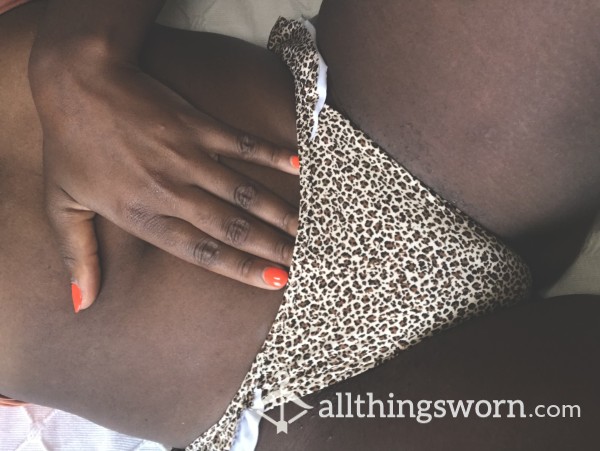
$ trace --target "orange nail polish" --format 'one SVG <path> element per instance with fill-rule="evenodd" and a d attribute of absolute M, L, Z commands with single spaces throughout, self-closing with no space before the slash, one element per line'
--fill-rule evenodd
<path fill-rule="evenodd" d="M 290 158 L 290 162 L 293 167 L 297 169 L 301 168 L 300 167 L 299 157 L 297 156 L 293 156 L 291 157 Z"/>
<path fill-rule="evenodd" d="M 82 302 L 82 295 L 81 290 L 77 284 L 76 283 L 72 283 L 71 285 L 72 299 L 75 313 L 78 313 L 80 311 Z"/>
<path fill-rule="evenodd" d="M 267 284 L 277 288 L 280 288 L 286 285 L 288 281 L 288 273 L 284 270 L 274 267 L 269 267 L 264 270 L 263 275 L 264 280 Z"/>

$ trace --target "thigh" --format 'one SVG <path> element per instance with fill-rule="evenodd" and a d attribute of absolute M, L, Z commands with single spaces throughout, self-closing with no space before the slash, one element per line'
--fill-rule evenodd
<path fill-rule="evenodd" d="M 569 296 L 524 304 L 471 322 L 431 338 L 375 369 L 302 399 L 315 408 L 289 426 L 289 435 L 277 434 L 274 425 L 262 421 L 258 450 L 326 450 L 404 449 L 414 451 L 495 450 L 554 451 L 573 449 L 590 451 L 597 448 L 597 426 L 600 419 L 600 362 L 597 356 L 600 346 L 600 296 Z M 477 418 L 475 407 L 468 418 L 452 418 L 446 403 L 446 417 L 428 417 L 435 413 L 433 401 L 475 401 L 513 400 L 522 402 L 525 418 L 521 416 L 520 404 L 515 404 L 515 418 L 510 418 L 508 404 L 499 404 L 499 418 Z M 410 400 L 413 404 L 415 417 L 411 418 L 409 408 L 404 406 L 405 418 L 359 418 L 356 404 L 349 405 L 347 399 L 368 401 L 370 392 L 374 400 L 382 400 L 389 414 L 388 400 Z M 580 406 L 572 418 L 548 418 L 558 411 L 550 405 Z M 288 420 L 302 411 L 291 404 L 286 406 L 285 415 Z M 331 406 L 329 412 L 339 418 L 322 418 L 318 412 Z M 368 414 L 368 403 L 364 402 L 361 409 L 363 415 Z M 537 412 L 548 416 L 535 418 L 535 408 L 544 405 Z M 484 417 L 488 412 L 484 405 L 480 411 Z M 354 416 L 345 418 L 350 407 Z M 374 404 L 374 416 L 380 409 Z M 393 415 L 400 412 L 397 403 Z M 572 411 L 565 408 L 566 416 Z"/>
<path fill-rule="evenodd" d="M 330 99 L 366 132 L 419 178 L 493 232 L 510 239 L 564 222 L 589 210 L 597 210 L 600 200 L 600 36 L 600 3 L 594 0 L 564 2 L 488 0 L 477 2 L 427 0 L 423 2 L 384 0 L 324 0 L 318 23 L 319 45 L 329 66 Z"/>

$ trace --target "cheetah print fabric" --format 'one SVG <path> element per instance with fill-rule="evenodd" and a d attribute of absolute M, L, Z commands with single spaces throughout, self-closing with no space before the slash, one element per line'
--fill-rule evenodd
<path fill-rule="evenodd" d="M 521 259 L 493 236 L 421 183 L 334 109 L 325 105 L 318 116 L 318 131 L 312 140 L 311 133 L 316 119 L 314 112 L 319 99 L 317 88 L 319 56 L 310 33 L 301 23 L 279 19 L 271 34 L 269 47 L 287 63 L 295 78 L 301 190 L 300 222 L 287 289 L 281 306 L 265 342 L 221 420 L 190 445 L 186 450 L 227 450 L 231 447 L 242 411 L 252 405 L 254 389 L 263 389 L 263 398 L 286 382 L 286 389 L 301 397 L 357 375 L 383 362 L 434 333 L 497 307 L 515 302 L 526 296 L 530 285 L 530 274 Z M 264 403 L 266 410 L 279 406 L 286 400 L 276 397 Z"/>

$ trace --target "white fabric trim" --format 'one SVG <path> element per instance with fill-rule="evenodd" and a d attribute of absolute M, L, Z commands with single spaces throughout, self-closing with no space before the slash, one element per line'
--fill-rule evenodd
<path fill-rule="evenodd" d="M 243 411 L 239 421 L 235 437 L 230 451 L 254 451 L 258 440 L 261 415 L 264 411 L 264 406 L 261 389 L 254 389 L 253 405 Z M 319 115 L 325 104 L 327 93 L 327 66 L 321 55 L 317 50 L 319 61 L 317 85 L 317 89 L 318 99 L 313 114 L 314 124 L 311 133 L 311 140 L 314 139 L 318 131 Z M 316 29 L 307 19 L 304 24 L 310 33 L 316 46 Z"/>
<path fill-rule="evenodd" d="M 264 405 L 262 401 L 262 389 L 255 389 L 252 407 L 244 410 L 238 424 L 238 427 L 234 441 L 230 451 L 254 451 L 258 440 L 259 430 L 259 426 L 261 418 L 261 413 L 264 412 Z"/>
<path fill-rule="evenodd" d="M 165 446 L 149 441 L 120 434 L 102 427 L 82 418 L 56 409 L 29 404 L 21 407 L 0 407 L 0 451 L 82 451 L 169 451 Z"/>
<path fill-rule="evenodd" d="M 313 113 L 314 124 L 311 133 L 311 140 L 316 137 L 318 130 L 318 118 L 321 111 L 325 104 L 327 93 L 327 73 L 328 67 L 317 48 L 317 54 L 319 58 L 317 88 L 318 100 L 315 107 L 315 111 Z M 316 30 L 310 21 L 305 20 L 304 25 L 310 33 L 316 46 Z"/>

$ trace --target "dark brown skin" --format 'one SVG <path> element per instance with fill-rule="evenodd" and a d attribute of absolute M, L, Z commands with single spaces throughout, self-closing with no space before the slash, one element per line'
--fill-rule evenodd
<path fill-rule="evenodd" d="M 0 302 L 3 322 L 0 331 L 0 394 L 75 412 L 114 429 L 176 445 L 185 445 L 220 418 L 264 340 L 281 301 L 282 292 L 254 288 L 205 271 L 129 235 L 101 217 L 94 219 L 100 246 L 104 281 L 102 291 L 93 308 L 75 316 L 69 304 L 68 276 L 62 264 L 43 206 L 41 131 L 27 83 L 27 62 L 38 20 L 45 5 L 37 1 L 1 16 L 0 62 L 11 70 L 0 71 L 0 216 Z M 205 50 L 209 55 L 215 45 L 232 52 L 222 73 L 221 94 L 215 97 L 211 86 L 194 92 L 210 101 L 226 97 L 230 93 L 254 90 L 255 96 L 239 96 L 240 102 L 223 111 L 221 117 L 248 133 L 265 132 L 261 135 L 284 148 L 295 148 L 294 110 L 291 77 L 276 57 L 261 51 L 263 63 L 255 66 L 254 47 L 226 39 L 203 41 L 199 35 L 197 41 L 190 50 L 195 56 Z M 298 205 L 297 176 L 254 165 L 226 162 L 254 179 L 258 179 L 292 205 Z M 238 85 L 237 63 L 246 67 L 248 86 Z M 181 74 L 181 59 L 172 71 Z M 207 76 L 197 72 L 195 81 Z M 256 103 L 257 97 L 270 103 Z M 218 62 L 208 61 L 209 68 Z"/>
<path fill-rule="evenodd" d="M 575 253 L 600 205 L 600 82 L 600 2 L 581 0 L 549 6 L 546 1 L 490 0 L 475 2 L 436 0 L 421 2 L 386 0 L 333 0 L 325 1 L 319 15 L 319 45 L 329 66 L 329 99 L 416 176 L 505 241 L 519 249 L 533 269 L 536 286 L 547 286 L 562 272 Z"/>
<path fill-rule="evenodd" d="M 2 394 L 68 410 L 118 430 L 178 446 L 184 446 L 220 418 L 261 345 L 281 301 L 282 293 L 249 287 L 188 264 L 129 235 L 102 218 L 96 218 L 104 280 L 102 291 L 92 309 L 75 316 L 68 306 L 69 291 L 64 282 L 66 275 L 43 211 L 41 133 L 26 79 L 27 60 L 43 5 L 37 2 L 0 17 L 0 64 L 11 69 L 0 71 L 0 251 L 0 302 L 3 314 L 0 342 L 0 390 Z M 512 369 L 505 397 L 526 397 L 518 388 L 522 381 L 539 389 L 539 399 L 569 403 L 553 396 L 562 390 L 579 400 L 579 394 L 569 388 L 579 383 L 583 394 L 597 397 L 598 368 L 577 356 L 598 354 L 597 301 L 560 299 L 552 310 L 545 304 L 529 304 L 500 316 L 434 338 L 375 370 L 346 383 L 359 392 L 365 387 L 417 397 L 491 398 L 494 393 L 481 386 L 468 390 L 475 381 L 461 376 L 487 371 L 488 387 L 502 387 L 506 378 L 492 368 Z M 243 131 L 260 136 L 286 149 L 295 147 L 292 78 L 279 61 L 270 54 L 235 40 L 156 28 L 147 46 L 143 66 L 197 108 Z M 283 444 L 264 423 L 261 449 L 388 449 L 400 441 L 397 422 L 380 422 L 374 427 L 345 424 L 311 421 L 306 418 L 303 437 L 291 436 Z M 455 429 L 454 422 L 435 430 L 405 425 L 412 449 L 438 449 L 432 443 L 434 432 L 453 440 L 472 440 L 460 449 L 488 449 L 491 433 L 504 437 L 513 432 L 511 422 L 492 423 L 477 436 L 470 422 Z M 243 163 L 226 161 L 250 177 L 263 181 L 268 187 L 294 206 L 298 200 L 297 177 Z M 554 190 L 552 183 L 529 176 L 519 181 L 526 191 L 537 191 L 539 198 L 520 200 L 524 216 L 511 216 L 510 221 L 532 222 L 530 215 L 539 215 L 537 204 L 548 210 L 560 209 L 556 195 L 539 195 Z M 524 424 L 521 443 L 558 443 L 563 430 L 553 422 L 536 429 Z M 466 212 L 477 217 L 478 211 L 497 211 L 496 197 Z M 519 158 L 536 159 L 526 151 L 506 156 L 508 166 L 521 167 Z M 585 172 L 572 174 L 573 191 L 590 184 Z M 499 350 L 505 342 L 509 354 L 488 354 L 484 343 Z M 454 391 L 436 391 L 450 379 L 456 382 Z M 574 158 L 584 158 L 590 149 L 573 147 Z M 478 345 L 478 359 L 459 351 Z M 345 33 L 349 25 L 341 21 L 332 32 Z M 370 98 L 368 85 L 352 96 Z M 383 112 L 395 107 L 391 96 L 381 107 Z M 501 223 L 489 222 L 490 230 L 502 234 Z M 327 14 L 322 16 L 319 28 L 324 40 Z M 469 154 L 456 149 L 456 158 L 465 163 Z M 435 99 L 423 98 L 422 102 L 435 110 Z M 581 437 L 593 436 L 586 422 Z M 346 13 L 360 12 L 368 19 L 369 14 L 349 6 Z M 533 368 L 554 377 L 536 377 Z M 589 409 L 593 424 L 597 424 L 597 413 Z M 330 46 L 327 55 L 342 50 Z M 326 397 L 335 392 L 334 388 L 322 392 Z M 477 190 L 476 178 L 468 189 Z M 573 371 L 551 371 L 556 367 Z"/>
<path fill-rule="evenodd" d="M 261 423 L 258 451 L 351 450 L 464 451 L 556 451 L 573 450 L 592 451 L 597 449 L 597 426 L 600 419 L 600 360 L 597 355 L 600 344 L 600 296 L 569 296 L 528 303 L 472 321 L 423 342 L 380 367 L 313 395 L 302 398 L 315 409 L 289 426 L 289 435 L 276 434 L 276 428 L 266 421 Z M 387 400 L 392 392 L 395 399 L 412 400 L 416 406 L 420 400 L 521 400 L 524 404 L 526 418 L 434 418 L 430 423 L 422 424 L 410 418 L 354 419 L 320 418 L 321 400 L 331 400 L 337 411 L 337 392 L 358 395 L 365 399 L 370 391 L 374 399 Z M 538 405 L 580 405 L 581 418 L 536 418 L 528 417 Z M 289 403 L 285 412 L 288 419 L 299 413 L 298 408 Z M 501 407 L 501 415 L 507 415 L 509 409 Z"/>
<path fill-rule="evenodd" d="M 99 214 L 128 232 L 184 260 L 254 286 L 276 290 L 263 275 L 265 268 L 290 264 L 297 224 L 297 213 L 295 208 L 257 182 L 232 170 L 214 159 L 215 155 L 231 156 L 297 175 L 291 159 L 295 152 L 240 131 L 199 111 L 171 90 L 139 69 L 140 48 L 163 1 L 148 0 L 108 1 L 50 0 L 32 51 L 29 69 L 32 91 L 44 134 L 44 166 L 46 207 L 71 279 L 81 289 L 83 300 L 75 309 L 90 307 L 102 284 L 93 218 Z"/>
<path fill-rule="evenodd" d="M 589 210 L 597 211 L 600 204 L 600 154 L 598 147 L 600 134 L 600 3 L 593 0 L 548 3 L 544 0 L 488 0 L 477 2 L 434 0 L 419 2 L 387 0 L 331 0 L 324 3 L 319 16 L 319 44 L 328 64 L 332 100 L 366 132 L 419 178 L 493 232 L 505 239 L 515 240 L 525 235 L 554 227 Z"/>

